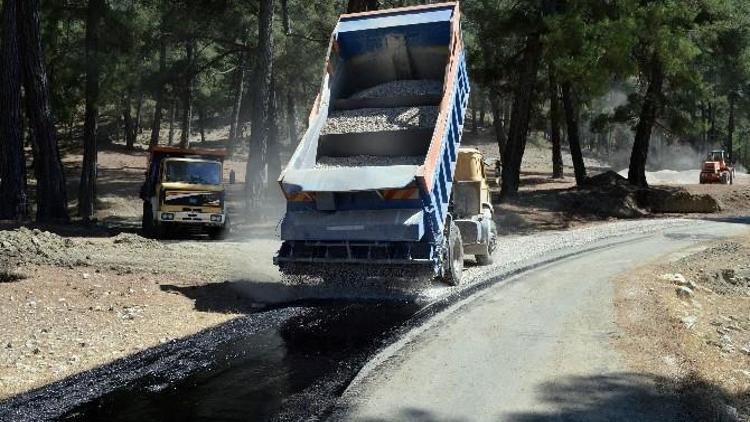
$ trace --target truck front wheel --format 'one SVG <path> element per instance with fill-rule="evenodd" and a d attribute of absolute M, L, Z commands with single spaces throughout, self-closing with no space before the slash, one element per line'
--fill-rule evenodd
<path fill-rule="evenodd" d="M 464 256 L 462 240 L 458 226 L 451 220 L 449 232 L 447 236 L 447 241 L 446 250 L 444 256 L 444 263 L 443 280 L 448 284 L 452 286 L 456 286 L 460 285 L 462 278 Z"/>
<path fill-rule="evenodd" d="M 144 237 L 150 237 L 154 236 L 155 231 L 152 208 L 150 202 L 143 201 L 142 226 L 142 233 Z"/>

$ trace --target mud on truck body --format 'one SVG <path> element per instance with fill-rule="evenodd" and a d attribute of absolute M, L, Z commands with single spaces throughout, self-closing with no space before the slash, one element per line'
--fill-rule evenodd
<path fill-rule="evenodd" d="M 282 272 L 294 274 L 317 274 L 332 264 L 346 264 L 355 268 L 393 268 L 416 269 L 454 284 L 460 283 L 464 250 L 460 226 L 475 226 L 471 244 L 482 242 L 483 230 L 475 217 L 460 225 L 449 211 L 455 183 L 454 179 L 470 89 L 457 2 L 342 15 L 331 38 L 322 85 L 309 118 L 309 127 L 278 181 L 288 204 L 279 230 L 283 243 L 274 260 Z M 488 255 L 487 248 L 476 248 L 479 255 Z"/>

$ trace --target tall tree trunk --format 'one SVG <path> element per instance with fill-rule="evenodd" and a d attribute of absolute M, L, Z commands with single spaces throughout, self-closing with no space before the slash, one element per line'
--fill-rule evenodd
<path fill-rule="evenodd" d="M 136 106 L 135 127 L 135 131 L 136 135 L 141 134 L 142 132 L 142 111 L 144 99 L 144 94 L 142 88 L 139 88 L 138 93 L 138 97 Z"/>
<path fill-rule="evenodd" d="M 186 57 L 188 64 L 184 80 L 183 105 L 182 128 L 180 144 L 180 148 L 189 148 L 190 144 L 190 140 L 192 116 L 192 95 L 194 76 L 194 71 L 193 67 L 195 58 L 194 57 L 195 44 L 193 38 L 186 43 Z"/>
<path fill-rule="evenodd" d="M 173 99 L 170 104 L 170 108 L 168 138 L 168 145 L 172 145 L 174 141 L 175 130 L 175 123 L 177 108 L 177 101 Z"/>
<path fill-rule="evenodd" d="M 245 70 L 247 58 L 247 53 L 243 52 L 239 54 L 239 61 L 234 90 L 234 98 L 230 126 L 230 130 L 228 142 L 230 150 L 234 149 L 238 141 L 239 134 L 240 116 L 244 92 Z"/>
<path fill-rule="evenodd" d="M 659 112 L 664 78 L 663 70 L 661 62 L 656 52 L 652 55 L 649 72 L 650 76 L 649 84 L 636 128 L 635 138 L 629 166 L 628 179 L 631 184 L 644 187 L 648 186 L 645 172 L 648 155 L 649 145 L 651 134 Z"/>
<path fill-rule="evenodd" d="M 5 0 L 2 9 L 0 56 L 0 62 L 4 63 L 0 70 L 0 126 L 0 199 L 0 219 L 21 220 L 27 218 L 26 178 L 25 159 L 23 145 L 23 129 L 21 91 L 22 78 L 21 65 L 19 58 L 20 53 L 17 22 L 17 2 L 26 0 Z"/>
<path fill-rule="evenodd" d="M 580 186 L 585 183 L 586 175 L 586 169 L 581 148 L 579 115 L 578 102 L 570 82 L 566 81 L 562 84 L 562 94 L 563 104 L 565 111 L 568 140 L 574 168 L 574 172 L 577 185 Z"/>
<path fill-rule="evenodd" d="M 280 174 L 281 170 L 280 148 L 278 132 L 277 111 L 277 95 L 275 77 L 271 86 L 268 116 L 268 170 L 269 174 L 268 181 L 268 186 L 269 190 L 273 188 Z"/>
<path fill-rule="evenodd" d="M 471 124 L 472 122 L 471 130 L 472 134 L 478 134 L 478 125 L 477 121 L 478 117 L 477 102 L 476 95 L 472 94 L 470 97 L 471 117 Z M 472 89 L 475 94 L 476 88 Z"/>
<path fill-rule="evenodd" d="M 121 104 L 122 111 L 124 132 L 125 134 L 126 147 L 128 150 L 132 150 L 137 136 L 137 131 L 135 123 L 133 118 L 131 114 L 131 104 L 130 93 L 122 95 Z"/>
<path fill-rule="evenodd" d="M 164 89 L 166 66 L 166 41 L 162 36 L 159 55 L 159 79 L 155 97 L 156 102 L 154 112 L 154 116 L 152 122 L 150 142 L 149 144 L 151 147 L 159 145 L 162 115 L 164 104 Z"/>
<path fill-rule="evenodd" d="M 288 0 L 281 0 L 282 16 L 282 24 L 284 32 L 287 36 L 292 34 L 291 22 L 288 5 Z"/>
<path fill-rule="evenodd" d="M 485 127 L 486 117 L 486 98 L 484 89 L 483 89 L 478 93 L 479 103 L 479 124 L 481 127 Z"/>
<path fill-rule="evenodd" d="M 204 108 L 199 106 L 198 111 L 199 125 L 199 129 L 201 141 L 201 143 L 205 143 L 206 141 L 205 130 L 205 119 Z"/>
<path fill-rule="evenodd" d="M 727 153 L 731 161 L 733 161 L 733 141 L 735 129 L 735 113 L 736 95 L 733 93 L 729 95 L 729 112 L 727 130 Z"/>
<path fill-rule="evenodd" d="M 288 132 L 289 139 L 292 146 L 296 145 L 298 140 L 297 123 L 297 117 L 296 106 L 293 93 L 291 89 L 288 88 L 286 98 L 286 116 Z"/>
<path fill-rule="evenodd" d="M 272 33 L 274 0 L 261 0 L 260 4 L 259 25 L 259 31 L 256 67 L 254 78 L 255 82 L 253 105 L 253 114 L 251 132 L 249 143 L 249 155 L 246 167 L 246 196 L 248 204 L 259 199 L 267 186 L 268 131 L 269 123 L 268 111 L 271 98 L 271 86 L 273 82 L 273 40 Z"/>
<path fill-rule="evenodd" d="M 86 86 L 85 91 L 86 99 L 84 129 L 84 152 L 78 199 L 78 214 L 84 221 L 88 221 L 94 217 L 96 196 L 97 166 L 97 125 L 99 101 L 99 70 L 98 29 L 105 8 L 105 0 L 89 0 L 87 10 L 85 45 L 86 67 Z"/>
<path fill-rule="evenodd" d="M 516 196 L 519 187 L 521 163 L 524 152 L 529 126 L 537 75 L 542 52 L 542 47 L 539 33 L 534 33 L 527 36 L 519 72 L 519 78 L 515 91 L 508 139 L 503 157 L 501 192 L 501 198 L 506 199 Z"/>
<path fill-rule="evenodd" d="M 347 7 L 347 13 L 356 13 L 370 11 L 378 10 L 379 6 L 379 0 L 348 0 Z"/>
<path fill-rule="evenodd" d="M 550 138 L 552 145 L 552 178 L 559 179 L 564 177 L 561 144 L 560 104 L 559 86 L 557 82 L 554 68 L 550 65 L 549 70 L 550 94 Z"/>
<path fill-rule="evenodd" d="M 38 153 L 35 163 L 37 177 L 37 222 L 69 222 L 65 177 L 60 157 L 50 105 L 48 80 L 41 41 L 39 13 L 39 0 L 24 0 L 18 2 L 19 15 L 18 26 L 20 30 L 24 88 L 30 124 Z"/>
<path fill-rule="evenodd" d="M 489 95 L 490 104 L 493 121 L 493 125 L 501 164 L 503 161 L 503 157 L 505 150 L 505 146 L 507 142 L 507 136 L 505 126 L 505 119 L 504 108 L 502 105 L 502 100 L 499 94 L 495 88 L 490 88 Z"/>

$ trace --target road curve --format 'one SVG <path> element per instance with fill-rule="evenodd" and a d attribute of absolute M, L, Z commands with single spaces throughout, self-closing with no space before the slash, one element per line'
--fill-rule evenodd
<path fill-rule="evenodd" d="M 684 420 L 678 400 L 668 393 L 658 392 L 650 375 L 632 373 L 610 340 L 619 334 L 614 322 L 613 277 L 669 254 L 678 254 L 712 240 L 743 233 L 748 230 L 747 222 L 701 222 L 697 221 L 551 263 L 484 290 L 438 314 L 417 332 L 397 346 L 385 349 L 360 375 L 345 392 L 331 419 L 337 420 L 504 421 L 569 420 L 586 421 L 638 420 L 647 421 Z"/>

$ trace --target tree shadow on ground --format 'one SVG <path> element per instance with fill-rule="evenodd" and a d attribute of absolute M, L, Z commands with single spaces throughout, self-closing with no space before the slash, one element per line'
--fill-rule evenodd
<path fill-rule="evenodd" d="M 595 376 L 573 376 L 542 384 L 536 389 L 538 403 L 533 410 L 513 412 L 497 416 L 497 421 L 522 422 L 573 421 L 580 422 L 617 421 L 661 422 L 666 421 L 703 421 L 730 422 L 743 417 L 741 410 L 739 416 L 726 404 L 740 402 L 747 399 L 748 392 L 734 396 L 720 387 L 703 380 L 691 378 L 679 383 L 659 376 L 634 373 L 614 373 Z M 451 422 L 468 420 L 440 415 L 423 409 L 405 408 L 392 418 L 381 418 L 359 419 L 370 422 L 379 422 L 407 420 L 425 422 Z M 336 413 L 335 420 L 345 420 L 352 413 L 348 408 L 342 413 Z"/>

